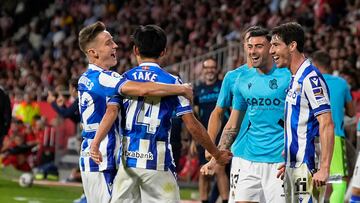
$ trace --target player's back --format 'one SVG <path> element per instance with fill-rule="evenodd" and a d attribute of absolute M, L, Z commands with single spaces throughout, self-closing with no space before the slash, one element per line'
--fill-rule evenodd
<path fill-rule="evenodd" d="M 115 167 L 115 156 L 116 152 L 115 150 L 116 146 L 119 146 L 119 131 L 120 127 L 118 118 L 114 123 L 107 135 L 101 143 L 100 148 L 102 155 L 108 157 L 98 166 L 90 157 L 89 152 L 91 143 L 95 136 L 101 120 L 105 114 L 106 108 L 109 103 L 115 103 L 119 105 L 121 101 L 120 97 L 114 95 L 118 94 L 118 90 L 125 81 L 119 74 L 111 71 L 106 71 L 94 65 L 90 64 L 87 71 L 80 76 L 78 85 L 79 99 L 79 106 L 81 118 L 81 123 L 83 128 L 82 135 L 84 139 L 81 146 L 80 168 L 84 171 L 98 171 L 112 169 Z"/>
<path fill-rule="evenodd" d="M 171 96 L 169 97 L 126 97 L 123 102 L 123 111 L 126 115 L 126 119 L 121 123 L 124 131 L 124 150 L 123 154 L 125 157 L 127 167 L 143 168 L 157 170 L 165 170 L 174 169 L 173 160 L 171 151 L 170 140 L 171 118 L 174 110 L 177 116 L 193 111 L 188 100 L 181 96 Z M 162 69 L 156 63 L 143 63 L 123 74 L 127 79 L 142 82 L 150 81 L 171 84 L 177 84 L 181 83 L 180 79 L 168 73 Z"/>

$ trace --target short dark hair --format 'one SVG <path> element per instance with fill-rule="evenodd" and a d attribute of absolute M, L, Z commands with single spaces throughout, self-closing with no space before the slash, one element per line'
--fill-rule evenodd
<path fill-rule="evenodd" d="M 259 29 L 262 27 L 260 26 L 252 26 L 248 28 L 242 33 L 242 39 L 246 40 L 248 39 L 245 39 L 246 34 Z"/>
<path fill-rule="evenodd" d="M 297 50 L 301 53 L 305 52 L 304 51 L 305 34 L 303 29 L 301 25 L 295 22 L 288 22 L 290 23 L 285 23 L 278 26 L 272 29 L 271 34 L 272 35 L 278 35 L 284 42 L 287 45 L 294 41 L 297 43 Z"/>
<path fill-rule="evenodd" d="M 270 43 L 271 39 L 271 35 L 269 34 L 269 30 L 265 28 L 258 26 L 257 25 L 257 29 L 252 29 L 254 30 L 249 31 L 249 38 L 251 37 L 255 37 L 264 36 Z"/>
<path fill-rule="evenodd" d="M 159 58 L 162 51 L 164 51 L 166 47 L 167 41 L 166 35 L 163 29 L 156 25 L 147 25 L 145 26 L 139 26 L 134 32 L 132 36 L 132 40 L 133 40 L 135 46 L 139 49 L 140 55 L 141 57 L 152 58 Z"/>
<path fill-rule="evenodd" d="M 99 21 L 97 21 L 97 22 L 87 26 L 80 30 L 78 38 L 79 44 L 80 49 L 86 54 L 86 51 L 88 44 L 94 40 L 98 34 L 106 30 L 105 24 Z"/>
<path fill-rule="evenodd" d="M 329 69 L 331 65 L 331 58 L 329 54 L 324 51 L 319 51 L 321 50 L 314 52 L 312 55 L 312 60 L 316 63 L 322 66 L 327 69 Z"/>

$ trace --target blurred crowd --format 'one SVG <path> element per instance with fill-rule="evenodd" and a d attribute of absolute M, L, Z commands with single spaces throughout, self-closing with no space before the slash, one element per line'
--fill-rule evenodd
<path fill-rule="evenodd" d="M 262 0 L 258 1 L 246 0 L 215 0 L 211 1 L 195 0 L 183 0 L 179 1 L 165 0 L 149 0 L 145 1 L 137 0 L 118 1 L 84 0 L 77 1 L 65 0 L 55 0 L 47 9 L 43 8 L 38 12 L 34 12 L 20 23 L 15 23 L 17 17 L 0 5 L 0 20 L 1 43 L 0 52 L 0 84 L 10 96 L 12 105 L 29 103 L 34 104 L 41 101 L 59 102 L 58 106 L 65 106 L 66 102 L 61 102 L 51 96 L 76 99 L 76 96 L 71 96 L 67 89 L 70 80 L 78 77 L 87 68 L 87 61 L 78 47 L 77 35 L 81 28 L 98 20 L 103 21 L 119 46 L 117 53 L 119 63 L 112 69 L 121 73 L 135 65 L 135 61 L 132 55 L 131 33 L 137 25 L 156 24 L 162 27 L 167 34 L 168 41 L 167 54 L 162 61 L 164 66 L 168 65 L 201 55 L 225 46 L 231 41 L 241 41 L 241 34 L 243 30 L 253 25 L 260 25 L 271 28 L 283 22 L 296 21 L 303 25 L 306 30 L 305 54 L 309 55 L 317 50 L 325 50 L 331 55 L 333 68 L 336 74 L 345 78 L 351 86 L 355 100 L 360 97 L 358 93 L 360 79 L 360 0 Z M 36 126 L 25 118 L 17 117 L 21 122 Z M 244 61 L 239 59 L 238 66 Z M 17 110 L 12 114 L 16 117 Z"/>

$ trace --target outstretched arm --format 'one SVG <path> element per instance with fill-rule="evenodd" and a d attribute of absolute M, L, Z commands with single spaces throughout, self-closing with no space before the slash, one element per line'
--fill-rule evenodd
<path fill-rule="evenodd" d="M 231 146 L 235 140 L 239 131 L 245 113 L 246 112 L 234 109 L 233 109 L 230 115 L 230 117 L 228 121 L 223 130 L 218 147 L 221 149 L 230 149 Z"/>
<path fill-rule="evenodd" d="M 99 147 L 101 142 L 105 137 L 109 131 L 111 127 L 115 121 L 118 115 L 119 110 L 119 106 L 115 105 L 108 105 L 105 114 L 100 123 L 99 127 L 93 140 L 90 147 L 90 154 L 92 159 L 99 165 L 102 161 L 102 155 L 100 151 L 99 152 Z"/>
<path fill-rule="evenodd" d="M 166 84 L 151 82 L 145 82 L 127 81 L 121 88 L 121 93 L 126 95 L 133 96 L 156 96 L 160 97 L 176 95 L 180 95 L 185 97 L 191 101 L 192 100 L 193 92 L 191 85 L 187 84 Z"/>
<path fill-rule="evenodd" d="M 208 126 L 208 133 L 212 141 L 215 143 L 216 138 L 220 130 L 221 130 L 222 122 L 225 110 L 222 108 L 218 106 L 216 106 L 212 112 L 209 119 Z"/>
<path fill-rule="evenodd" d="M 211 153 L 218 163 L 223 165 L 229 162 L 232 156 L 232 154 L 227 150 L 218 150 L 214 143 L 210 140 L 209 136 L 206 131 L 206 130 L 202 124 L 196 119 L 193 113 L 188 113 L 184 115 L 183 114 L 182 118 L 188 130 L 194 139 L 200 144 L 207 150 Z"/>

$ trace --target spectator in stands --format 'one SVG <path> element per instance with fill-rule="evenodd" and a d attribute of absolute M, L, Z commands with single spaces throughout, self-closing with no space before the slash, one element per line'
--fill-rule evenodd
<path fill-rule="evenodd" d="M 69 118 L 75 123 L 79 123 L 80 121 L 79 106 L 78 102 L 79 102 L 77 90 L 78 84 L 78 79 L 74 78 L 70 80 L 69 87 L 69 92 L 71 97 L 75 99 L 68 108 L 67 106 L 66 108 L 64 95 L 60 94 L 59 93 L 55 94 L 49 91 L 48 97 L 47 100 L 51 105 L 54 110 L 62 117 L 65 118 Z"/>

